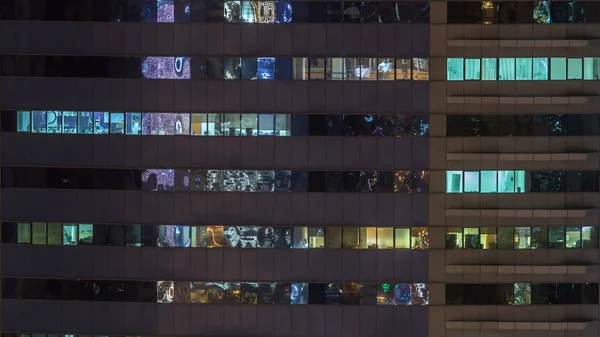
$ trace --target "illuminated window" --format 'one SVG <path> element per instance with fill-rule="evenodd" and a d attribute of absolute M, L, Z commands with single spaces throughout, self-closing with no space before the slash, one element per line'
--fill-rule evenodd
<path fill-rule="evenodd" d="M 460 81 L 464 80 L 464 69 L 463 58 L 448 58 L 447 61 L 447 81 L 456 80 Z"/>
<path fill-rule="evenodd" d="M 394 247 L 394 228 L 388 228 L 378 227 L 377 230 L 377 248 L 380 249 L 393 249 Z"/>
<path fill-rule="evenodd" d="M 78 235 L 78 226 L 75 224 L 63 224 L 63 245 L 77 245 Z"/>
<path fill-rule="evenodd" d="M 206 247 L 209 248 L 222 248 L 225 246 L 224 237 L 224 227 L 222 226 L 207 226 L 207 234 Z"/>
<path fill-rule="evenodd" d="M 497 183 L 498 183 L 497 177 L 498 171 L 481 171 L 481 190 L 480 188 L 481 193 L 497 193 L 498 191 L 498 187 Z"/>
<path fill-rule="evenodd" d="M 531 238 L 532 243 L 531 248 L 536 249 L 548 248 L 548 237 L 547 228 L 545 227 L 532 227 L 531 230 Z"/>
<path fill-rule="evenodd" d="M 532 239 L 531 234 L 531 228 L 529 227 L 515 227 L 514 230 L 514 249 L 530 249 L 531 247 L 531 243 Z"/>
<path fill-rule="evenodd" d="M 423 58 L 413 58 L 412 61 L 413 76 L 413 80 L 425 80 L 423 81 L 429 80 L 429 59 Z"/>
<path fill-rule="evenodd" d="M 92 112 L 81 112 L 78 114 L 79 126 L 78 130 L 80 134 L 94 134 L 94 113 Z"/>
<path fill-rule="evenodd" d="M 515 59 L 513 58 L 502 58 L 500 59 L 499 60 L 499 74 L 498 79 L 502 81 L 511 80 L 515 80 Z"/>
<path fill-rule="evenodd" d="M 17 226 L 17 243 L 30 244 L 31 242 L 31 224 L 29 223 L 18 223 Z"/>
<path fill-rule="evenodd" d="M 83 245 L 92 245 L 93 243 L 93 235 L 94 233 L 92 224 L 79 224 L 78 227 L 78 244 Z"/>
<path fill-rule="evenodd" d="M 466 249 L 478 249 L 480 248 L 479 237 L 479 228 L 464 228 L 463 230 L 464 240 L 463 247 Z"/>
<path fill-rule="evenodd" d="M 463 229 L 459 227 L 448 227 L 446 233 L 446 249 L 458 249 L 463 247 Z"/>
<path fill-rule="evenodd" d="M 565 247 L 568 248 L 582 248 L 582 236 L 581 227 L 566 227 L 565 232 Z"/>
<path fill-rule="evenodd" d="M 125 114 L 123 113 L 114 112 L 110 113 L 110 133 L 113 134 L 124 134 L 125 132 Z M 67 126 L 66 124 L 65 127 Z"/>
<path fill-rule="evenodd" d="M 46 244 L 46 223 L 32 223 L 32 243 L 35 244 Z"/>
<path fill-rule="evenodd" d="M 191 229 L 191 246 L 194 247 L 206 247 L 207 245 L 207 237 L 208 239 L 206 226 L 192 226 Z"/>
<path fill-rule="evenodd" d="M 583 71 L 583 75 L 585 80 L 596 80 L 600 79 L 600 58 L 598 57 L 585 57 L 583 63 L 584 68 Z"/>
<path fill-rule="evenodd" d="M 567 62 L 566 58 L 562 57 L 564 58 L 551 58 L 550 61 L 550 79 L 553 80 L 566 80 L 567 78 Z"/>
<path fill-rule="evenodd" d="M 446 192 L 449 193 L 463 193 L 463 171 L 447 171 L 446 174 Z"/>
<path fill-rule="evenodd" d="M 582 248 L 598 248 L 598 228 L 596 227 L 588 226 L 584 226 L 582 229 Z"/>
<path fill-rule="evenodd" d="M 429 247 L 428 227 L 412 227 L 411 230 L 411 249 L 428 249 Z"/>
<path fill-rule="evenodd" d="M 128 135 L 141 135 L 142 133 L 142 113 L 128 112 L 125 117 L 126 121 L 125 122 L 126 128 L 125 133 Z"/>
<path fill-rule="evenodd" d="M 467 193 L 479 193 L 480 189 L 479 188 L 479 179 L 480 175 L 479 171 L 465 171 L 464 174 L 464 192 Z"/>
<path fill-rule="evenodd" d="M 377 61 L 377 76 L 378 80 L 395 80 L 395 75 L 396 69 L 394 63 L 394 58 L 378 58 Z M 410 74 L 408 77 L 410 78 Z M 410 67 L 409 70 L 410 72 Z"/>
<path fill-rule="evenodd" d="M 157 243 L 158 247 L 189 247 L 190 243 L 190 226 L 172 225 L 158 225 L 158 239 Z"/>
<path fill-rule="evenodd" d="M 565 248 L 565 228 L 563 227 L 550 227 L 547 229 L 548 233 L 548 248 Z"/>
<path fill-rule="evenodd" d="M 465 63 L 464 74 L 465 80 L 481 80 L 481 60 L 479 59 L 465 59 L 464 62 Z"/>
<path fill-rule="evenodd" d="M 411 59 L 400 58 L 396 58 L 396 66 L 395 70 L 396 76 L 396 80 L 411 80 L 412 78 L 412 70 Z"/>
<path fill-rule="evenodd" d="M 547 58 L 533 58 L 533 80 L 548 80 L 549 66 L 549 59 Z"/>
<path fill-rule="evenodd" d="M 483 249 L 496 249 L 497 247 L 497 229 L 494 227 L 484 227 L 480 228 L 480 247 Z"/>
<path fill-rule="evenodd" d="M 17 126 L 16 131 L 19 132 L 31 132 L 31 112 L 29 111 L 18 111 L 17 114 Z"/>
<path fill-rule="evenodd" d="M 482 74 L 481 79 L 485 81 L 486 80 L 497 80 L 497 59 L 495 58 L 482 58 Z"/>
<path fill-rule="evenodd" d="M 583 79 L 583 59 L 581 58 L 569 58 L 568 61 L 568 77 L 569 81 L 574 79 L 579 80 Z"/>
<path fill-rule="evenodd" d="M 533 67 L 532 58 L 516 58 L 516 80 L 532 80 L 533 78 Z"/>
<path fill-rule="evenodd" d="M 352 68 L 353 63 L 351 59 L 341 58 L 326 58 L 327 66 L 327 80 L 349 80 L 353 78 L 356 70 Z"/>
<path fill-rule="evenodd" d="M 398 249 L 409 249 L 411 248 L 410 239 L 410 228 L 394 228 L 394 232 L 395 248 Z"/>
<path fill-rule="evenodd" d="M 308 244 L 308 248 L 325 248 L 325 229 L 323 228 L 309 228 L 308 232 L 309 238 Z"/>

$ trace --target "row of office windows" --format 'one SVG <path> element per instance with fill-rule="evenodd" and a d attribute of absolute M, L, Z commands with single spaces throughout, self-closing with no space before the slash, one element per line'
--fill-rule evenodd
<path fill-rule="evenodd" d="M 179 56 L 116 57 L 110 56 L 56 56 L 34 55 L 0 55 L 0 76 L 25 77 L 52 77 L 173 79 L 184 80 L 188 79 L 255 80 L 318 80 L 383 81 L 404 80 L 427 81 L 429 77 L 429 58 L 363 57 L 317 57 L 313 58 L 301 57 L 290 58 L 280 57 L 218 57 L 210 58 Z"/>
<path fill-rule="evenodd" d="M 524 2 L 489 1 L 477 2 L 468 2 L 460 1 L 447 3 L 447 23 L 480 23 L 484 24 L 523 23 L 547 24 L 554 23 L 600 23 L 600 2 L 596 1 L 546 1 Z"/>
<path fill-rule="evenodd" d="M 519 193 L 542 192 L 600 192 L 599 177 L 598 171 L 549 171 L 497 170 L 488 170 L 484 171 L 446 171 L 446 193 Z"/>
<path fill-rule="evenodd" d="M 87 245 L 112 246 L 157 247 L 210 248 L 260 248 L 293 249 L 325 248 L 334 249 L 429 249 L 429 235 L 427 227 L 318 227 L 296 226 L 292 227 L 207 225 L 116 225 L 96 224 L 3 222 L 2 227 L 2 243 L 46 245 Z"/>
<path fill-rule="evenodd" d="M 571 58 L 559 57 L 528 57 L 524 58 L 447 58 L 447 81 L 469 81 L 473 80 L 494 81 L 498 80 L 503 81 L 554 80 L 600 80 L 600 57 Z"/>
<path fill-rule="evenodd" d="M 2 167 L 2 187 L 25 188 L 124 190 L 230 192 L 321 192 L 400 193 L 427 193 L 429 172 L 424 170 L 404 171 L 285 171 L 181 169 L 117 169 L 83 168 Z"/>
<path fill-rule="evenodd" d="M 504 284 L 446 284 L 446 305 L 556 305 L 579 304 L 589 304 L 598 305 L 599 301 L 598 290 L 598 283 L 508 283 Z"/>
<path fill-rule="evenodd" d="M 314 304 L 337 305 L 426 305 L 430 302 L 428 285 L 423 283 L 407 283 L 403 284 L 383 283 L 296 283 L 274 282 L 231 282 L 125 281 L 46 279 L 3 278 L 3 299 L 19 299 L 83 301 L 144 302 L 167 303 L 222 304 L 288 304 L 299 305 Z"/>
<path fill-rule="evenodd" d="M 600 115 L 596 114 L 541 114 L 537 115 L 446 115 L 446 122 L 447 127 L 446 134 L 449 137 L 487 137 L 528 136 L 538 137 L 561 136 L 596 136 L 600 135 Z"/>
<path fill-rule="evenodd" d="M 65 21 L 135 22 L 183 23 L 194 22 L 259 23 L 267 24 L 288 23 L 429 23 L 429 2 L 360 2 L 338 1 L 318 2 L 296 1 L 291 2 L 279 1 L 216 1 L 194 0 L 105 0 L 100 2 L 89 0 L 0 0 L 0 20 Z"/>
<path fill-rule="evenodd" d="M 586 226 L 581 227 L 572 226 L 568 227 L 467 227 L 463 228 L 459 227 L 451 227 L 447 228 L 446 237 L 446 249 L 543 249 L 548 248 L 552 249 L 559 248 L 575 249 L 580 248 L 598 248 L 598 227 Z"/>
<path fill-rule="evenodd" d="M 47 133 L 52 134 L 114 134 L 137 135 L 181 135 L 204 136 L 360 136 L 419 137 L 429 135 L 429 115 L 321 115 L 256 113 L 250 114 L 228 113 L 160 113 L 114 112 L 62 111 L 27 111 L 1 110 L 0 115 L 2 122 L 2 131 L 7 132 Z"/>

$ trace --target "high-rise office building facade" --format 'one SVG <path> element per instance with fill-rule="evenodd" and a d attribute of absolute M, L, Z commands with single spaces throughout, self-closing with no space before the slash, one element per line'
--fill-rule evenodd
<path fill-rule="evenodd" d="M 0 0 L 0 165 L 1 275 L 0 332 L 8 336 L 135 336 L 342 337 L 599 336 L 598 262 L 600 117 L 597 102 L 600 56 L 594 41 L 600 34 L 600 2 L 475 2 L 415 1 L 391 2 L 131 0 Z"/>

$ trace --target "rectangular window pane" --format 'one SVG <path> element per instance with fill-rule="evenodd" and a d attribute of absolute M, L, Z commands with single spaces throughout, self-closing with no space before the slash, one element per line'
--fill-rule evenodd
<path fill-rule="evenodd" d="M 448 58 L 447 61 L 447 80 L 449 81 L 456 80 L 460 81 L 464 80 L 463 58 Z"/>
<path fill-rule="evenodd" d="M 413 74 L 413 80 L 425 80 L 423 81 L 429 80 L 429 59 L 425 58 L 413 58 L 412 64 Z"/>
<path fill-rule="evenodd" d="M 548 246 L 548 239 L 547 228 L 545 227 L 532 227 L 531 231 L 532 235 L 532 248 L 534 249 L 538 249 L 547 248 Z"/>
<path fill-rule="evenodd" d="M 579 80 L 583 79 L 583 62 L 582 58 L 569 58 L 568 61 L 568 79 L 573 80 L 573 79 L 577 79 Z"/>
<path fill-rule="evenodd" d="M 495 58 L 482 58 L 482 80 L 497 80 L 497 59 Z"/>
<path fill-rule="evenodd" d="M 396 76 L 396 80 L 411 80 L 412 76 L 412 70 L 411 59 L 407 59 L 399 58 L 397 59 L 396 60 L 396 66 L 395 70 Z"/>
<path fill-rule="evenodd" d="M 46 244 L 46 223 L 33 223 L 32 226 L 32 243 L 35 244 Z"/>
<path fill-rule="evenodd" d="M 447 171 L 446 174 L 446 192 L 449 193 L 462 193 L 463 191 L 463 182 L 462 184 L 463 172 L 461 171 Z"/>
<path fill-rule="evenodd" d="M 224 227 L 216 225 L 211 225 L 206 228 L 207 233 L 206 246 L 208 248 L 221 248 L 225 246 L 224 235 Z"/>
<path fill-rule="evenodd" d="M 79 231 L 78 236 L 79 234 L 78 243 L 81 245 L 92 245 L 93 243 L 93 225 L 91 224 L 79 224 Z"/>
<path fill-rule="evenodd" d="M 294 227 L 293 230 L 293 239 L 292 248 L 304 249 L 308 248 L 308 243 L 309 239 L 308 232 L 308 227 L 304 226 L 300 226 L 302 227 Z"/>
<path fill-rule="evenodd" d="M 566 58 L 551 58 L 550 61 L 551 70 L 550 77 L 551 80 L 566 80 L 567 70 Z"/>
<path fill-rule="evenodd" d="M 481 171 L 481 193 L 497 193 L 498 191 L 498 181 L 497 176 L 498 172 L 496 171 Z"/>
<path fill-rule="evenodd" d="M 129 112 L 127 113 L 126 114 L 126 134 L 129 135 L 141 135 L 142 133 L 142 114 L 140 113 L 133 112 Z"/>
<path fill-rule="evenodd" d="M 531 228 L 529 227 L 515 227 L 514 232 L 514 248 L 517 249 L 530 249 L 531 247 Z"/>
<path fill-rule="evenodd" d="M 585 225 L 582 229 L 582 248 L 598 248 L 598 227 L 586 226 Z"/>
<path fill-rule="evenodd" d="M 394 80 L 395 69 L 394 62 L 394 58 L 380 58 L 376 61 L 378 62 L 377 68 L 378 80 Z"/>
<path fill-rule="evenodd" d="M 275 114 L 259 114 L 258 117 L 258 136 L 273 136 L 274 134 Z"/>
<path fill-rule="evenodd" d="M 517 58 L 516 61 L 516 80 L 532 80 L 533 78 L 532 71 L 533 73 L 532 59 L 530 58 Z"/>
<path fill-rule="evenodd" d="M 31 244 L 31 224 L 29 223 L 18 223 L 17 226 L 17 243 Z"/>
<path fill-rule="evenodd" d="M 465 80 L 480 80 L 481 78 L 481 60 L 479 59 L 465 59 L 465 68 L 464 72 Z"/>
<path fill-rule="evenodd" d="M 463 232 L 464 236 L 463 248 L 467 249 L 478 249 L 480 248 L 479 237 L 479 228 L 464 228 Z"/>
<path fill-rule="evenodd" d="M 480 244 L 482 249 L 497 249 L 497 229 L 494 227 L 483 227 L 481 228 L 480 229 Z"/>
<path fill-rule="evenodd" d="M 32 111 L 32 132 L 35 133 L 45 133 L 47 132 L 46 111 Z"/>
<path fill-rule="evenodd" d="M 330 80 L 345 80 L 343 79 L 350 80 L 349 75 L 347 69 L 346 62 L 346 58 L 327 58 L 327 79 Z"/>
<path fill-rule="evenodd" d="M 308 248 L 325 248 L 325 229 L 323 228 L 309 228 L 308 232 L 309 238 L 308 244 Z"/>
<path fill-rule="evenodd" d="M 464 192 L 467 193 L 478 193 L 479 191 L 479 181 L 480 175 L 479 171 L 467 171 L 465 172 L 464 173 Z"/>
<path fill-rule="evenodd" d="M 514 248 L 513 241 L 514 241 L 513 234 L 513 228 L 511 227 L 500 227 L 497 229 L 498 237 L 498 248 L 501 249 L 512 249 Z"/>
<path fill-rule="evenodd" d="M 18 111 L 17 114 L 17 132 L 31 132 L 31 112 L 29 111 Z"/>
<path fill-rule="evenodd" d="M 60 223 L 48 223 L 47 228 L 47 238 L 48 244 L 55 245 L 62 245 L 63 243 L 63 239 L 62 224 Z"/>
<path fill-rule="evenodd" d="M 533 58 L 533 80 L 548 80 L 548 68 L 549 70 L 548 63 L 549 63 L 548 58 Z"/>
<path fill-rule="evenodd" d="M 63 245 L 77 245 L 77 239 L 78 230 L 77 225 L 73 224 L 64 224 L 63 227 Z"/>
<path fill-rule="evenodd" d="M 408 228 L 395 228 L 394 230 L 395 248 L 398 249 L 410 249 L 410 229 Z"/>
<path fill-rule="evenodd" d="M 463 229 L 460 227 L 451 227 L 447 229 L 446 236 L 446 249 L 459 249 L 463 247 Z"/>
<path fill-rule="evenodd" d="M 583 73 L 585 81 L 586 80 L 597 80 L 600 78 L 599 73 L 600 75 L 600 58 L 598 57 L 588 57 L 584 58 L 584 68 Z"/>
<path fill-rule="evenodd" d="M 360 240 L 359 227 L 342 227 L 342 248 L 347 249 L 353 249 L 366 248 L 366 242 Z M 332 233 L 338 229 L 333 229 L 327 228 L 327 237 Z M 329 247 L 328 244 L 328 248 L 338 248 L 340 247 Z"/>
<path fill-rule="evenodd" d="M 498 171 L 498 192 L 501 193 L 514 193 L 515 191 L 515 172 L 513 171 Z"/>
<path fill-rule="evenodd" d="M 285 114 L 276 114 L 275 117 L 275 136 L 290 136 L 292 135 L 291 130 L 291 125 L 290 120 L 292 116 L 293 115 Z"/>
<path fill-rule="evenodd" d="M 566 230 L 565 243 L 566 248 L 582 248 L 582 238 L 581 227 L 566 227 Z"/>
<path fill-rule="evenodd" d="M 515 80 L 515 59 L 513 58 L 500 58 L 499 61 L 499 80 Z"/>
<path fill-rule="evenodd" d="M 327 227 L 326 229 L 325 240 L 325 247 L 328 248 L 333 249 L 337 249 L 342 248 L 342 228 L 340 227 Z"/>
<path fill-rule="evenodd" d="M 429 247 L 428 228 L 426 227 L 412 227 L 411 230 L 411 249 L 428 249 Z"/>
<path fill-rule="evenodd" d="M 206 231 L 206 226 L 192 226 L 191 231 L 191 246 L 194 247 L 206 247 L 207 234 Z"/>
<path fill-rule="evenodd" d="M 113 134 L 124 134 L 125 128 L 125 117 L 124 113 L 115 112 L 111 112 L 113 113 L 110 113 L 110 133 Z"/>
<path fill-rule="evenodd" d="M 548 228 L 548 248 L 565 248 L 565 228 L 563 227 L 552 227 Z"/>
<path fill-rule="evenodd" d="M 378 229 L 377 227 L 377 248 L 380 249 L 393 249 L 394 247 L 394 228 L 383 228 L 379 227 Z"/>
<path fill-rule="evenodd" d="M 258 134 L 258 127 L 257 114 L 241 114 L 241 125 L 240 129 L 242 137 L 243 136 L 257 136 Z M 272 129 L 272 123 L 271 125 L 271 131 Z"/>

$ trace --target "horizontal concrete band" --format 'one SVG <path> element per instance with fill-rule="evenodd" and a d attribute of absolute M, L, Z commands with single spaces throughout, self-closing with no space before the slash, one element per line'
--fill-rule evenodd
<path fill-rule="evenodd" d="M 511 153 L 447 153 L 447 160 L 455 161 L 462 160 L 471 160 L 494 161 L 586 161 L 594 152 L 589 153 L 517 153 L 519 154 Z"/>
<path fill-rule="evenodd" d="M 492 47 L 523 48 L 550 48 L 554 47 L 565 48 L 577 48 L 600 45 L 600 40 L 521 40 L 508 40 L 470 39 L 451 39 L 447 41 L 447 47 Z"/>
<path fill-rule="evenodd" d="M 491 96 L 447 96 L 447 104 L 518 104 L 545 105 L 568 104 L 587 104 L 591 99 L 597 96 L 572 96 L 532 97 L 504 96 L 505 97 Z"/>
<path fill-rule="evenodd" d="M 500 322 L 482 321 L 478 322 L 474 321 L 446 321 L 446 329 L 475 330 L 562 330 L 566 331 L 567 330 L 578 331 L 585 330 L 589 324 L 596 321 L 580 322 Z"/>
<path fill-rule="evenodd" d="M 552 265 L 548 266 L 538 265 L 529 265 L 525 266 L 521 265 L 446 265 L 446 273 L 451 274 L 477 274 L 481 273 L 492 274 L 530 274 L 547 275 L 551 274 L 555 275 L 580 274 L 586 274 L 591 266 L 583 265 Z"/>
<path fill-rule="evenodd" d="M 582 218 L 590 216 L 596 216 L 598 210 L 594 209 L 578 209 L 558 210 L 542 209 L 544 210 L 521 209 L 446 209 L 446 217 L 497 217 L 520 218 Z"/>

